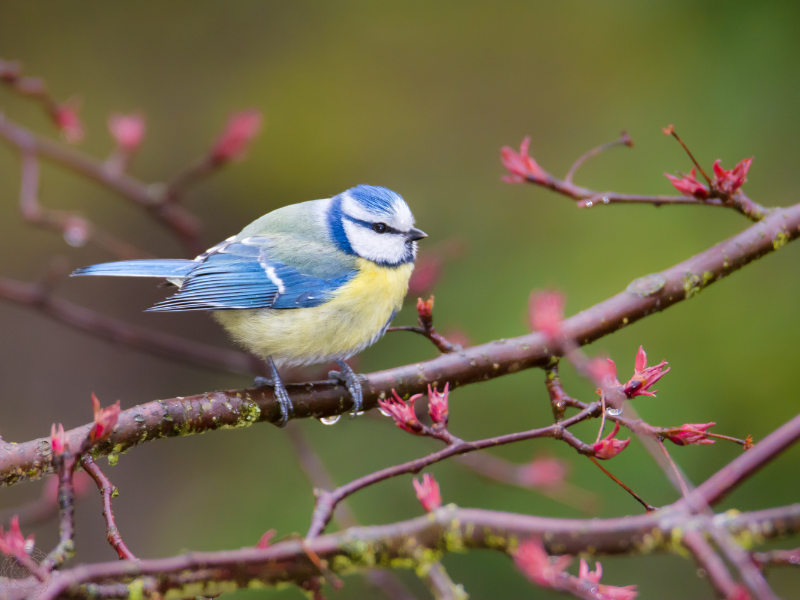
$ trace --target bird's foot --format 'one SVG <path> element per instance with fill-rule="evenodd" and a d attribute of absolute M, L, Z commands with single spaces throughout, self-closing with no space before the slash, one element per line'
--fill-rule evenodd
<path fill-rule="evenodd" d="M 259 376 L 254 379 L 254 387 L 272 387 L 275 399 L 279 404 L 281 416 L 281 420 L 276 425 L 284 428 L 293 414 L 294 410 L 293 404 L 282 382 L 272 359 L 267 360 L 272 374 L 272 378 L 268 378 Z"/>
<path fill-rule="evenodd" d="M 333 371 L 329 372 L 329 378 L 334 381 L 344 383 L 350 393 L 353 400 L 353 406 L 351 416 L 355 416 L 361 413 L 363 409 L 363 400 L 362 383 L 368 379 L 365 376 L 356 374 L 348 364 L 342 360 L 336 361 L 342 371 Z"/>

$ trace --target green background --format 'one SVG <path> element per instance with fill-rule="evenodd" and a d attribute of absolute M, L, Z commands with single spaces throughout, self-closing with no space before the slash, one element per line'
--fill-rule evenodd
<path fill-rule="evenodd" d="M 113 148 L 104 123 L 111 112 L 141 110 L 147 117 L 147 138 L 131 172 L 148 181 L 163 181 L 205 151 L 232 111 L 254 106 L 265 113 L 265 128 L 246 159 L 192 188 L 185 205 L 204 219 L 204 240 L 210 246 L 265 212 L 290 203 L 332 195 L 360 182 L 384 185 L 403 194 L 428 235 L 421 252 L 444 240 L 463 240 L 466 255 L 448 264 L 435 291 L 439 330 L 462 330 L 474 344 L 526 333 L 526 304 L 531 289 L 551 286 L 566 292 L 570 314 L 617 293 L 635 278 L 670 266 L 749 226 L 737 213 L 712 208 L 612 206 L 578 211 L 571 201 L 536 187 L 503 184 L 499 148 L 532 136 L 531 153 L 549 171 L 562 175 L 581 153 L 628 130 L 637 146 L 612 150 L 584 166 L 576 181 L 595 189 L 634 193 L 672 193 L 663 172 L 688 171 L 691 165 L 677 144 L 660 133 L 671 122 L 706 168 L 718 157 L 728 169 L 744 157 L 755 156 L 746 192 L 768 206 L 794 204 L 800 147 L 799 9 L 795 3 L 582 1 L 557 2 L 279 2 L 5 3 L 0 8 L 0 58 L 23 60 L 27 74 L 43 76 L 58 99 L 80 96 L 87 137 L 81 148 L 102 158 Z M 611 355 L 627 378 L 640 343 L 653 360 L 668 359 L 673 370 L 657 385 L 659 397 L 635 401 L 642 417 L 658 426 L 715 421 L 720 433 L 761 438 L 795 414 L 800 250 L 793 244 L 681 304 L 596 343 L 587 351 Z M 113 505 L 121 532 L 134 553 L 143 557 L 253 545 L 267 528 L 281 535 L 306 531 L 314 498 L 283 431 L 259 424 L 251 428 L 147 444 L 105 470 L 121 492 Z M 26 308 L 0 303 L 0 436 L 18 442 L 46 435 L 52 421 L 72 428 L 89 420 L 91 391 L 107 404 L 119 398 L 124 408 L 156 399 L 248 385 L 251 379 L 178 365 L 75 332 Z M 551 417 L 541 371 L 535 370 L 458 390 L 451 398 L 451 430 L 464 438 L 485 437 L 548 423 Z M 312 421 L 300 423 L 338 483 L 427 452 L 435 446 L 373 419 L 363 418 L 326 427 Z M 110 259 L 96 248 L 71 248 L 56 234 L 30 228 L 19 216 L 16 199 L 19 178 L 16 152 L 0 144 L 0 275 L 34 281 L 57 253 L 74 267 Z M 41 200 L 46 206 L 79 210 L 96 223 L 162 256 L 181 256 L 181 248 L 142 212 L 113 194 L 59 168 L 44 164 Z M 164 292 L 141 280 L 66 280 L 58 295 L 136 324 L 223 346 L 231 345 L 206 315 L 142 314 Z M 673 556 L 603 558 L 604 584 L 637 584 L 643 598 L 708 598 L 712 595 L 691 561 Z M 487 482 L 453 462 L 433 467 L 446 503 L 542 515 L 580 518 L 584 514 L 537 494 Z M 445 558 L 448 571 L 475 599 L 551 597 L 528 583 L 502 554 L 475 552 Z M 600 496 L 599 517 L 638 514 L 641 508 L 587 461 L 549 439 L 502 448 L 495 454 L 523 463 L 542 450 L 571 461 L 570 481 Z M 799 452 L 794 448 L 757 475 L 719 507 L 749 510 L 797 502 Z M 363 524 L 387 523 L 421 514 L 408 476 L 359 492 L 350 503 Z M 609 466 L 652 504 L 670 503 L 677 495 L 637 440 Z M 394 333 L 361 355 L 364 373 L 435 356 L 425 339 Z M 114 560 L 106 541 L 96 493 L 78 504 L 78 561 Z M 738 446 L 675 447 L 673 455 L 696 484 L 740 453 Z M 56 135 L 38 108 L 0 88 L 0 111 L 40 132 Z M 4 490 L 0 503 L 8 508 L 38 497 L 39 483 Z M 349 576 L 343 589 L 330 597 L 381 598 L 358 576 Z M 798 597 L 796 574 L 775 571 L 769 578 L 784 597 Z M 566 390 L 581 399 L 592 400 L 592 388 L 565 369 Z M 33 528 L 43 549 L 56 543 L 56 522 Z M 294 588 L 258 594 L 286 599 L 302 597 Z M 400 574 L 421 598 L 428 594 L 411 573 Z M 410 304 L 394 323 L 411 325 L 416 317 Z M 596 430 L 593 424 L 575 430 L 587 441 Z"/>

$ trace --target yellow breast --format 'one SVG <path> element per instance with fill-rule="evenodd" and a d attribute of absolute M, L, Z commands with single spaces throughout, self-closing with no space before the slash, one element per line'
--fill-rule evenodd
<path fill-rule="evenodd" d="M 337 290 L 329 301 L 318 307 L 291 309 L 264 309 L 217 311 L 212 314 L 227 330 L 233 339 L 253 353 L 264 357 L 271 356 L 278 364 L 294 365 L 309 364 L 350 357 L 378 340 L 394 313 L 400 310 L 413 268 L 411 263 L 392 268 L 382 267 L 359 257 L 357 264 L 358 274 Z"/>

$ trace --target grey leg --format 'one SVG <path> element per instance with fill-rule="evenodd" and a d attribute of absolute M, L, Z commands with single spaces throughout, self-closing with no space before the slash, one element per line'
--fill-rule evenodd
<path fill-rule="evenodd" d="M 341 370 L 337 375 L 339 379 L 343 380 L 353 400 L 353 413 L 361 412 L 363 408 L 363 396 L 360 378 L 350 367 L 344 360 L 335 360 Z"/>
<path fill-rule="evenodd" d="M 272 375 L 272 379 L 268 379 L 263 377 L 255 377 L 254 384 L 256 387 L 269 386 L 273 387 L 275 398 L 280 405 L 281 415 L 281 420 L 278 424 L 279 427 L 284 427 L 293 413 L 293 404 L 281 380 L 273 360 L 271 357 L 267 357 L 267 363 L 270 369 Z"/>

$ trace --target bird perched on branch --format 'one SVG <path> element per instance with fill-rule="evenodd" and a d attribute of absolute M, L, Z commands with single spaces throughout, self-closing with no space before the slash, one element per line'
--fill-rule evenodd
<path fill-rule="evenodd" d="M 278 367 L 336 361 L 353 400 L 353 412 L 361 411 L 363 403 L 361 384 L 353 371 L 344 361 L 379 340 L 402 305 L 417 252 L 416 242 L 427 235 L 415 227 L 412 213 L 401 196 L 383 187 L 359 185 L 332 198 L 291 205 L 272 211 L 193 260 L 169 259 L 137 260 L 100 264 L 79 269 L 72 275 L 140 277 L 161 277 L 179 288 L 175 294 L 147 310 L 158 312 L 210 310 L 215 318 L 241 346 L 266 359 L 272 375 L 271 384 L 280 407 L 283 427 L 293 413 L 292 403 L 278 374 Z"/>

